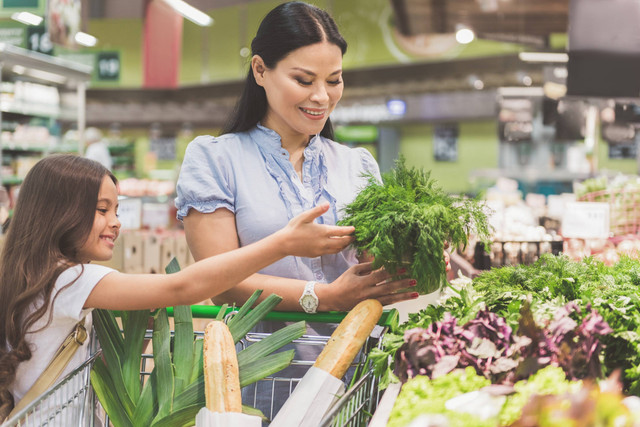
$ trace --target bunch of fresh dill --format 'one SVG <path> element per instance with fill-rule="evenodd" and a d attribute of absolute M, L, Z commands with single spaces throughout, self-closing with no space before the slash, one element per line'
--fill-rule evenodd
<path fill-rule="evenodd" d="M 421 169 L 407 167 L 404 158 L 400 157 L 396 162 L 395 168 L 383 175 L 383 185 L 373 176 L 368 176 L 368 184 L 344 210 L 345 216 L 338 224 L 354 226 L 356 240 L 354 244 L 360 251 L 374 257 L 374 267 L 384 266 L 391 273 L 405 267 L 409 276 L 418 281 L 417 291 L 421 294 L 431 293 L 441 288 L 446 282 L 446 266 L 443 254 L 446 242 L 453 248 L 466 245 L 470 234 L 475 234 L 479 240 L 488 241 L 490 232 L 485 207 L 477 200 L 448 194 L 441 189 L 429 173 Z"/>

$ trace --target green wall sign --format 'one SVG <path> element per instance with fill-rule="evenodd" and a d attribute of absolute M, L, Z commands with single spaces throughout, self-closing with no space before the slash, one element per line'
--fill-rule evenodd
<path fill-rule="evenodd" d="M 2 3 L 4 8 L 17 8 L 22 10 L 26 8 L 37 8 L 39 5 L 39 0 L 4 0 Z"/>
<path fill-rule="evenodd" d="M 91 83 L 110 82 L 119 82 L 121 77 L 121 59 L 120 51 L 101 51 L 77 52 L 65 51 L 57 54 L 58 57 L 93 67 Z"/>
<path fill-rule="evenodd" d="M 96 59 L 96 80 L 101 81 L 119 81 L 120 77 L 120 53 L 117 51 L 110 51 L 108 52 L 98 52 Z"/>
<path fill-rule="evenodd" d="M 25 42 L 25 26 L 17 27 L 19 26 L 11 26 L 9 27 L 4 27 L 0 28 L 0 42 L 9 44 L 11 45 L 23 47 Z"/>
<path fill-rule="evenodd" d="M 49 36 L 49 34 L 44 25 L 38 26 L 30 26 L 26 27 L 27 34 L 26 41 L 26 47 L 30 50 L 50 55 L 54 54 L 53 53 L 53 45 Z"/>
<path fill-rule="evenodd" d="M 0 16 L 5 17 L 10 17 L 13 13 L 17 12 L 24 11 L 30 12 L 41 16 L 44 14 L 45 8 L 46 0 L 0 0 Z"/>
<path fill-rule="evenodd" d="M 341 142 L 352 142 L 369 143 L 376 142 L 378 138 L 378 128 L 375 126 L 366 126 L 340 126 L 336 128 L 334 132 L 336 139 Z"/>

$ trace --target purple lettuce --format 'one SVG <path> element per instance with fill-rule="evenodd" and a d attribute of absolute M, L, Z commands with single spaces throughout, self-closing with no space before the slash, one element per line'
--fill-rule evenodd
<path fill-rule="evenodd" d="M 444 375 L 456 368 L 473 367 L 479 375 L 483 375 L 495 384 L 510 384 L 527 377 L 546 365 L 561 366 L 565 371 L 569 380 L 601 376 L 599 356 L 603 348 L 598 337 L 612 332 L 608 325 L 596 311 L 587 305 L 584 315 L 576 303 L 570 303 L 560 309 L 552 320 L 541 326 L 535 324 L 529 305 L 525 303 L 522 308 L 518 334 L 514 334 L 504 319 L 487 310 L 479 311 L 476 317 L 463 326 L 457 325 L 457 319 L 446 313 L 442 321 L 432 323 L 428 328 L 417 328 L 405 331 L 404 342 L 395 355 L 395 373 L 402 382 L 419 375 L 426 375 L 432 378 Z"/>
<path fill-rule="evenodd" d="M 525 378 L 532 373 L 545 366 L 550 365 L 563 367 L 568 380 L 602 377 L 602 370 L 599 357 L 603 347 L 599 337 L 612 333 L 613 331 L 598 312 L 588 304 L 583 312 L 575 302 L 570 302 L 556 312 L 553 319 L 540 326 L 536 325 L 534 321 L 528 306 L 523 307 L 518 333 L 527 336 L 533 341 L 522 351 L 522 361 L 518 369 L 518 378 Z"/>

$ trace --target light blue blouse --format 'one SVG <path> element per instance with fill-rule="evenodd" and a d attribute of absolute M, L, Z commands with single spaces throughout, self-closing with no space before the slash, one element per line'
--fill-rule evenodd
<path fill-rule="evenodd" d="M 313 137 L 305 149 L 301 181 L 289 159 L 289 154 L 281 145 L 280 136 L 274 131 L 259 125 L 247 132 L 223 135 L 219 137 L 199 136 L 188 145 L 177 184 L 177 216 L 181 221 L 192 208 L 203 213 L 210 213 L 223 207 L 235 214 L 240 245 L 245 246 L 269 235 L 285 226 L 289 220 L 303 211 L 326 201 L 330 202 L 332 208 L 317 221 L 333 225 L 342 217 L 342 210 L 368 182 L 364 174 L 372 174 L 380 181 L 379 168 L 372 155 L 365 148 L 350 148 L 320 136 Z M 313 258 L 287 257 L 262 270 L 263 274 L 329 283 L 335 280 L 350 266 L 357 263 L 354 248 L 348 248 L 338 254 Z"/>

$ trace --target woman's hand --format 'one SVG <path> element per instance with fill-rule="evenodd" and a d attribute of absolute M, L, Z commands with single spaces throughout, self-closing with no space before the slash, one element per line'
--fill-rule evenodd
<path fill-rule="evenodd" d="M 283 242 L 283 249 L 286 255 L 291 255 L 305 257 L 316 257 L 327 254 L 334 254 L 341 251 L 354 241 L 353 233 L 355 228 L 351 226 L 332 226 L 315 223 L 315 219 L 325 213 L 330 207 L 329 203 L 325 203 L 304 212 L 295 217 L 280 231 Z"/>
<path fill-rule="evenodd" d="M 318 283 L 315 290 L 318 295 L 320 306 L 318 311 L 348 311 L 361 301 L 368 299 L 377 299 L 383 305 L 387 305 L 410 299 L 418 298 L 418 293 L 411 288 L 417 284 L 415 280 L 410 278 L 392 279 L 392 275 L 382 268 L 373 271 L 372 262 L 366 262 L 352 266 L 331 284 Z M 404 270 L 397 273 L 404 274 Z"/>

